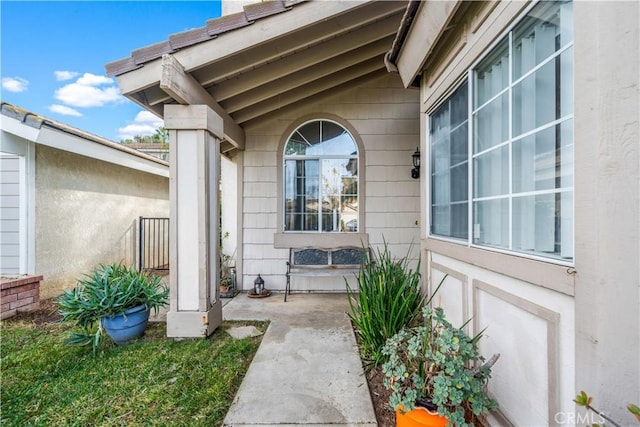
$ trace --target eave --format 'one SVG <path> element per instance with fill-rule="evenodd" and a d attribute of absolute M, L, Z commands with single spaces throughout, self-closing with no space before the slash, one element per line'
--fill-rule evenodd
<path fill-rule="evenodd" d="M 268 120 L 275 115 L 295 108 L 303 102 L 312 102 L 385 75 L 384 54 L 390 47 L 407 3 L 403 1 L 313 1 L 309 2 L 261 2 L 265 15 L 257 17 L 246 12 L 233 17 L 238 27 L 210 36 L 206 28 L 220 28 L 209 21 L 203 29 L 192 30 L 180 38 L 173 36 L 166 42 L 136 51 L 130 57 L 107 65 L 108 73 L 116 77 L 122 93 L 145 109 L 163 118 L 165 104 L 207 104 L 224 119 L 226 148 L 244 149 L 244 129 Z M 229 21 L 228 17 L 219 18 Z"/>
<path fill-rule="evenodd" d="M 454 19 L 472 2 L 459 0 L 450 0 L 446 1 L 411 1 L 408 6 L 395 37 L 392 47 L 385 56 L 388 70 L 398 72 L 405 87 L 419 86 L 419 79 L 430 58 L 436 51 L 447 35 L 455 26 Z"/>

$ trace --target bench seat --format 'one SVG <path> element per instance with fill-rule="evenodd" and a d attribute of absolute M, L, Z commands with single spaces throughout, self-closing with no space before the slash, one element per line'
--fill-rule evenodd
<path fill-rule="evenodd" d="M 330 276 L 345 276 L 358 273 L 362 264 L 368 263 L 371 258 L 368 249 L 360 247 L 343 247 L 328 249 L 320 248 L 307 247 L 303 248 L 290 248 L 289 259 L 286 263 L 287 267 L 286 278 L 286 284 L 284 301 L 286 302 L 288 296 L 291 292 L 291 276 L 323 277 Z"/>

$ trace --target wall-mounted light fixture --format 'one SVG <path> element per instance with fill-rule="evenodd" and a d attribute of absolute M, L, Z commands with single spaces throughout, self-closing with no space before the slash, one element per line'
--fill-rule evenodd
<path fill-rule="evenodd" d="M 412 155 L 413 168 L 411 171 L 411 177 L 414 179 L 419 179 L 420 177 L 420 153 L 419 148 L 416 148 L 416 150 Z"/>

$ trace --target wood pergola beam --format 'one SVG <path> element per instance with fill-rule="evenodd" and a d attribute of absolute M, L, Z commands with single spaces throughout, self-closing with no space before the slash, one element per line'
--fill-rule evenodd
<path fill-rule="evenodd" d="M 390 75 L 385 69 L 379 69 L 370 73 L 333 87 L 330 91 L 326 91 L 311 95 L 305 98 L 289 104 L 280 108 L 243 122 L 244 128 L 248 129 L 252 127 L 258 126 L 267 121 L 279 116 L 290 114 L 298 110 L 303 109 L 305 105 L 320 103 L 333 98 L 338 95 L 343 94 L 358 86 Z"/>
<path fill-rule="evenodd" d="M 160 83 L 160 88 L 179 103 L 185 105 L 207 105 L 223 118 L 223 133 L 224 139 L 234 145 L 237 149 L 244 150 L 245 144 L 245 136 L 244 131 L 231 117 L 200 84 L 198 81 L 189 74 L 185 72 L 184 68 L 173 55 L 166 54 L 162 58 L 162 69 Z"/>
<path fill-rule="evenodd" d="M 295 54 L 286 56 L 280 59 L 258 64 L 253 69 L 224 80 L 220 78 L 226 68 L 237 73 L 239 68 L 238 64 L 232 67 L 223 62 L 214 69 L 216 73 L 207 77 L 208 81 L 217 82 L 212 92 L 219 103 L 252 88 L 257 87 L 275 80 L 280 79 L 285 75 L 309 68 L 348 52 L 356 52 L 370 44 L 380 40 L 385 40 L 388 48 L 397 30 L 398 20 L 396 14 L 382 20 L 329 40 L 316 45 L 311 49 L 301 50 Z M 203 85 L 207 87 L 207 82 L 202 81 Z M 391 41 L 387 40 L 391 36 Z"/>
<path fill-rule="evenodd" d="M 293 103 L 325 91 L 329 91 L 334 87 L 371 73 L 378 70 L 384 69 L 379 58 L 375 58 L 346 69 L 337 71 L 337 72 L 309 83 L 304 86 L 278 94 L 278 95 L 238 111 L 233 115 L 239 123 L 243 123 L 275 110 L 281 109 Z"/>
<path fill-rule="evenodd" d="M 348 52 L 330 59 L 313 67 L 286 75 L 286 70 L 281 73 L 285 77 L 261 85 L 223 102 L 224 108 L 232 114 L 273 97 L 277 97 L 284 93 L 298 89 L 304 90 L 304 86 L 315 81 L 336 73 L 343 69 L 347 69 L 375 61 L 380 64 L 382 56 L 388 49 L 390 41 L 383 39 L 353 52 Z"/>

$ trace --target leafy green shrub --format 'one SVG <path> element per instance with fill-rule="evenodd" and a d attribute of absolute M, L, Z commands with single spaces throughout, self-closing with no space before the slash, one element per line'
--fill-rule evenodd
<path fill-rule="evenodd" d="M 379 366 L 384 360 L 381 350 L 387 340 L 415 319 L 419 313 L 423 300 L 419 285 L 420 275 L 420 261 L 415 272 L 409 268 L 409 259 L 410 247 L 406 256 L 398 260 L 393 258 L 385 241 L 383 251 L 378 250 L 374 260 L 370 260 L 362 266 L 357 277 L 358 290 L 352 289 L 345 278 L 350 309 L 349 317 L 355 326 L 360 339 L 362 357 L 367 367 Z"/>
<path fill-rule="evenodd" d="M 484 416 L 492 409 L 497 408 L 497 403 L 486 394 L 485 386 L 490 376 L 490 369 L 500 355 L 495 355 L 486 363 L 476 347 L 481 333 L 470 339 L 462 329 L 454 327 L 446 320 L 442 308 L 433 309 L 427 306 L 423 308 L 424 325 L 402 330 L 388 341 L 383 350 L 389 360 L 382 366 L 385 388 L 392 390 L 388 405 L 395 411 L 401 405 L 406 412 L 412 410 L 418 405 L 438 413 L 447 418 L 450 424 L 461 427 L 475 425 L 467 422 L 469 415 Z"/>
<path fill-rule="evenodd" d="M 105 316 L 113 316 L 124 313 L 128 309 L 144 304 L 147 309 L 156 311 L 168 302 L 169 291 L 159 277 L 136 271 L 134 267 L 128 268 L 121 263 L 114 263 L 94 268 L 93 272 L 78 280 L 76 287 L 71 290 L 64 290 L 62 295 L 56 299 L 63 321 L 74 322 L 81 332 L 73 332 L 67 341 L 71 344 L 84 345 L 92 345 L 94 352 L 102 341 L 104 335 L 101 319 Z"/>

